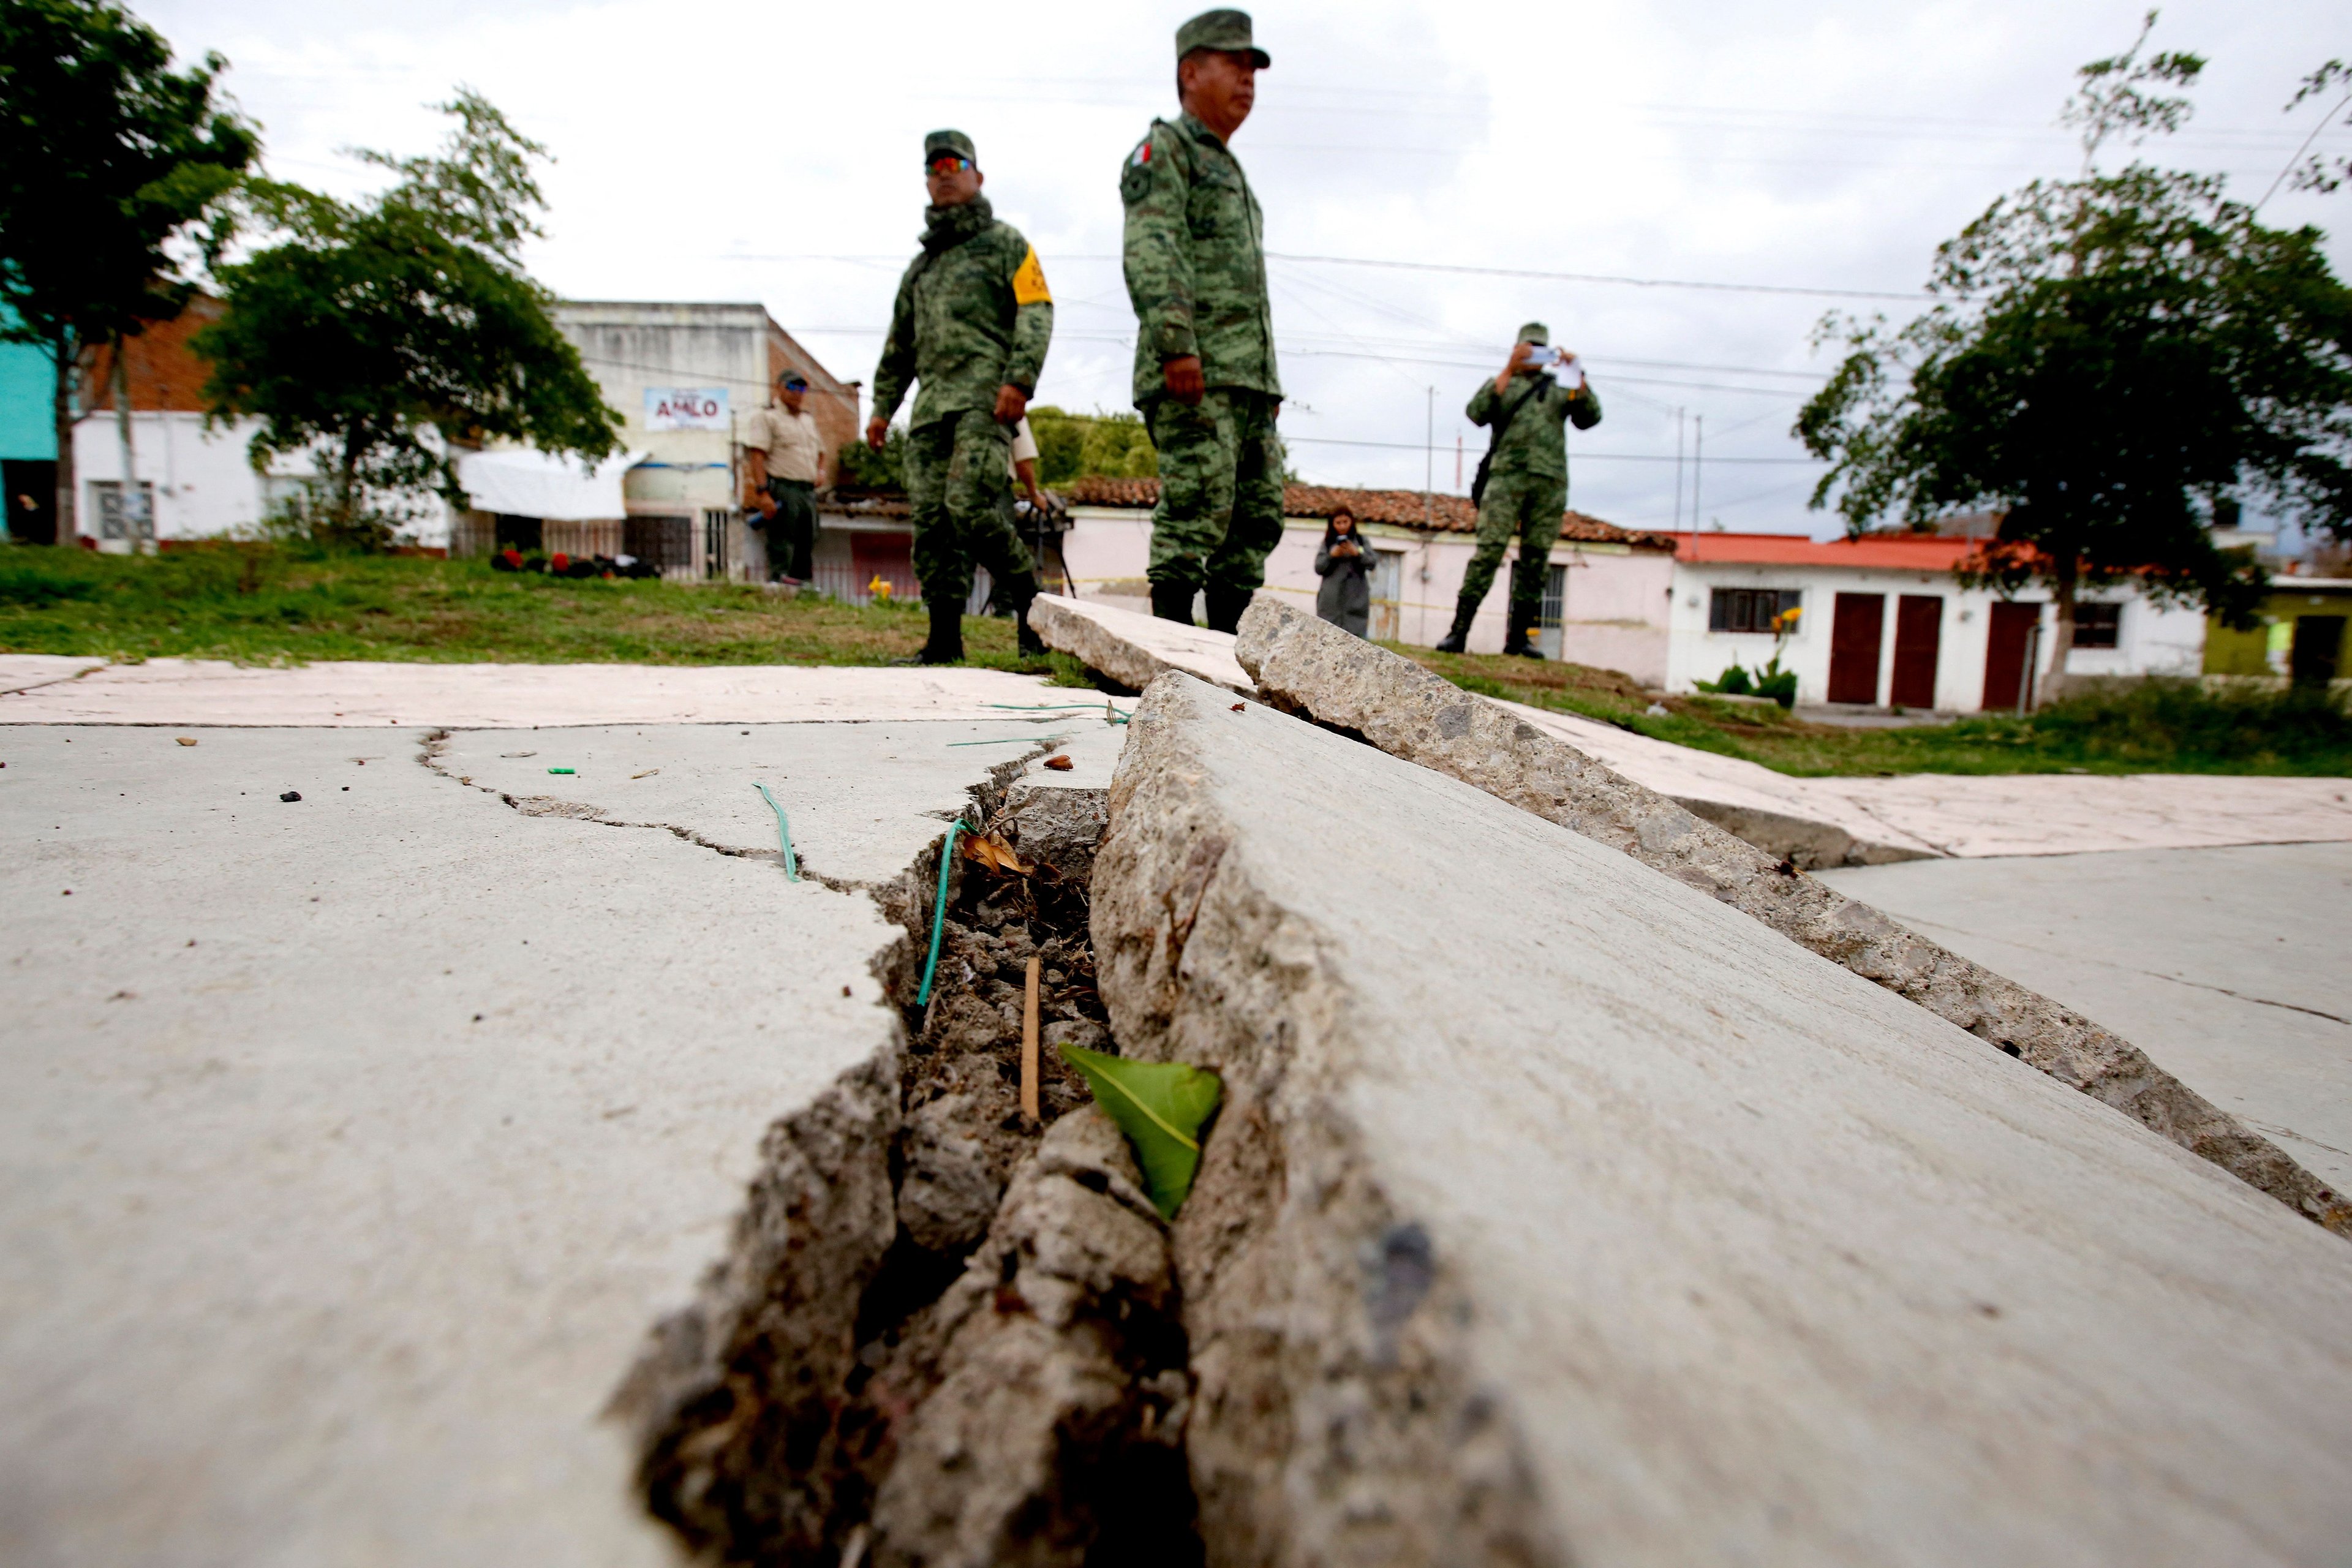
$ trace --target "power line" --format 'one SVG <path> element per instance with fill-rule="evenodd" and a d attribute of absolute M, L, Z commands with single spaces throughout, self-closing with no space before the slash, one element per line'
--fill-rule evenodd
<path fill-rule="evenodd" d="M 1922 303 L 1927 297 L 1922 293 L 1648 278 L 1316 255 L 1266 252 L 1267 259 L 1307 264 L 1648 288 L 1813 297 L 1862 299 Z M 864 264 L 905 260 L 903 254 L 805 253 L 735 253 L 721 256 L 716 259 L 747 261 L 830 261 Z M 1105 253 L 1063 253 L 1055 261 L 1109 261 L 1123 258 Z"/>
<path fill-rule="evenodd" d="M 1924 294 L 1841 289 L 1640 278 L 1620 275 L 1594 274 L 1268 252 L 1268 259 L 1316 264 L 1350 266 L 1376 268 L 1637 287 L 1821 297 L 1924 302 Z"/>
<path fill-rule="evenodd" d="M 1421 452 L 1425 449 L 1422 443 L 1402 443 L 1296 436 L 1284 434 L 1280 437 L 1286 445 L 1324 445 Z M 1664 463 L 1675 463 L 1684 460 L 1674 454 L 1642 454 L 1580 451 L 1572 455 L 1572 462 L 1624 461 Z M 1813 465 L 1822 460 L 1811 458 L 1717 458 L 1712 463 L 1748 466 Z"/>

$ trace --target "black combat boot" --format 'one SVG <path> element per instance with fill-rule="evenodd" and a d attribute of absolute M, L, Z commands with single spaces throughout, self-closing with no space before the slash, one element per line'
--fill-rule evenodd
<path fill-rule="evenodd" d="M 1531 637 L 1538 613 L 1532 609 L 1523 610 L 1514 605 L 1503 651 L 1507 655 L 1542 660 L 1546 656 L 1532 644 Z"/>
<path fill-rule="evenodd" d="M 1044 658 L 1048 651 L 1046 646 L 1030 626 L 1029 616 L 1032 605 L 1040 589 L 1034 570 L 1008 576 L 999 589 L 1000 602 L 1013 610 L 1017 626 L 1017 650 L 1024 658 Z"/>
<path fill-rule="evenodd" d="M 961 628 L 962 604 L 959 601 L 926 600 L 929 622 L 929 631 L 927 642 L 916 658 L 916 662 L 922 665 L 943 665 L 961 662 L 964 657 Z"/>
<path fill-rule="evenodd" d="M 1228 633 L 1237 633 L 1239 621 L 1254 596 L 1255 590 L 1211 583 L 1204 590 L 1206 618 L 1209 629 Z"/>
<path fill-rule="evenodd" d="M 1188 584 L 1154 580 L 1150 584 L 1152 613 L 1155 616 L 1190 626 L 1194 624 L 1192 609 L 1195 590 Z"/>
<path fill-rule="evenodd" d="M 1465 652 L 1466 637 L 1479 606 L 1479 600 L 1465 595 L 1458 597 L 1456 608 L 1451 628 L 1445 637 L 1435 645 L 1434 651 L 1454 654 Z"/>

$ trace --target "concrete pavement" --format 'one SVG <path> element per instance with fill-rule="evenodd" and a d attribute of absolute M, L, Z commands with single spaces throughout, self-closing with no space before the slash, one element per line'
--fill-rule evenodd
<path fill-rule="evenodd" d="M 1822 872 L 1832 886 L 1884 910 L 1969 957 L 2074 1007 L 2131 1038 L 2200 1093 L 2271 1137 L 2338 1191 L 2352 1190 L 2352 976 L 2344 965 L 2343 918 L 2352 907 L 2352 846 L 2332 844 L 2145 851 L 2053 858 L 1923 862 Z"/>
<path fill-rule="evenodd" d="M 588 724 L 772 722 L 993 716 L 999 707 L 1084 699 L 1086 693 L 1048 688 L 1039 679 L 984 668 L 772 666 L 662 666 L 322 662 L 280 668 L 169 658 L 123 665 L 44 656 L 11 656 L 0 660 L 0 723 L 64 723 L 513 728 Z"/>
<path fill-rule="evenodd" d="M 653 1321 L 684 1303 L 725 1242 L 769 1127 L 899 1037 L 868 964 L 895 934 L 863 894 L 784 879 L 757 776 L 784 801 L 813 872 L 860 879 L 896 872 L 936 836 L 975 782 L 1027 748 L 946 742 L 1046 728 L 1003 720 L 462 735 L 428 768 L 426 730 L 12 727 L 0 731 L 0 934 L 9 1027 L 0 1033 L 0 1559 L 14 1564 L 656 1564 L 675 1555 L 632 1496 L 625 1444 L 597 1416 Z M 1121 733 L 1093 716 L 1070 742 L 1098 775 Z M 515 809 L 499 797 L 509 785 L 570 809 Z"/>

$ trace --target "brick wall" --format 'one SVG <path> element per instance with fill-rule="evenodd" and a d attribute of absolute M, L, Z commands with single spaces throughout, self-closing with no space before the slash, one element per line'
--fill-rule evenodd
<path fill-rule="evenodd" d="M 198 331 L 220 319 L 225 310 L 222 300 L 197 294 L 176 319 L 149 324 L 145 331 L 125 341 L 125 362 L 131 405 L 134 411 L 202 412 L 206 406 L 202 392 L 211 367 L 189 348 L 189 340 Z M 82 395 L 83 408 L 112 410 L 114 365 L 111 349 L 100 346 L 89 357 Z"/>

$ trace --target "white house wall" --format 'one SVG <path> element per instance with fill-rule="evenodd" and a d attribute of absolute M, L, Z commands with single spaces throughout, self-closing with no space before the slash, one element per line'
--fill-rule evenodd
<path fill-rule="evenodd" d="M 1935 690 L 1937 711 L 1971 712 L 1981 710 L 1994 592 L 1961 589 L 1949 574 L 1885 569 L 1677 563 L 1675 568 L 1665 688 L 1674 692 L 1692 692 L 1698 679 L 1715 680 L 1735 661 L 1754 671 L 1774 655 L 1769 635 L 1718 633 L 1708 630 L 1710 595 L 1716 588 L 1796 589 L 1802 595 L 1800 627 L 1780 647 L 1781 667 L 1798 675 L 1798 702 L 1827 702 L 1835 595 L 1842 593 L 1885 595 L 1875 706 L 1889 704 L 1899 596 L 1932 595 L 1944 599 Z M 2158 605 L 2143 597 L 2112 591 L 2085 595 L 2086 599 L 2123 601 L 2116 649 L 2075 649 L 2067 668 L 2071 674 L 2091 676 L 2194 675 L 2201 666 L 2206 620 L 2196 608 Z M 2037 683 L 2050 670 L 2052 612 L 2044 607 L 2036 663 Z M 2019 593 L 2015 602 L 2048 605 L 2046 590 Z"/>
<path fill-rule="evenodd" d="M 206 428 L 204 415 L 191 412 L 135 412 L 131 416 L 134 468 L 141 483 L 153 487 L 156 538 L 167 542 L 254 532 L 268 510 L 265 479 L 251 468 L 247 449 L 261 422 L 248 417 Z M 100 526 L 94 483 L 120 483 L 123 471 L 117 419 L 110 411 L 84 416 L 74 427 L 78 525 L 81 533 L 95 539 Z M 446 510 L 436 502 L 425 508 L 425 519 L 410 531 L 421 544 L 437 545 L 446 542 Z M 299 455 L 276 460 L 272 474 L 291 479 L 310 475 L 309 458 Z M 100 549 L 127 552 L 129 542 L 105 541 Z"/>

